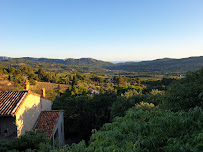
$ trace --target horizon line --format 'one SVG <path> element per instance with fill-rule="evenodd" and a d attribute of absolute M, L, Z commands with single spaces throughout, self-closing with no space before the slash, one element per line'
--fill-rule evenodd
<path fill-rule="evenodd" d="M 53 59 L 60 60 L 73 59 L 77 59 L 75 60 L 87 58 L 92 59 L 98 60 L 106 62 L 119 63 L 131 62 L 135 62 L 150 61 L 162 59 L 181 59 L 195 57 L 203 57 L 203 56 L 199 55 L 201 56 L 191 56 L 185 57 L 175 58 L 165 57 L 159 58 L 149 59 L 143 60 L 145 59 L 141 60 L 135 60 L 137 59 L 133 60 L 132 59 L 130 60 L 104 60 L 91 57 L 87 57 L 75 58 L 72 57 L 68 58 L 60 58 L 44 57 L 32 57 L 30 56 L 18 57 L 2 56 L 0 56 L 0 57 L 9 58 L 15 59 L 18 58 L 30 58 L 43 59 L 41 58 L 48 59 Z"/>

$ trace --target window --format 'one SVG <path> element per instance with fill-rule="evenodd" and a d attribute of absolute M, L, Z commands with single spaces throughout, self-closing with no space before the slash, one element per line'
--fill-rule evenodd
<path fill-rule="evenodd" d="M 9 136 L 9 132 L 7 128 L 4 132 L 4 136 L 7 137 Z"/>

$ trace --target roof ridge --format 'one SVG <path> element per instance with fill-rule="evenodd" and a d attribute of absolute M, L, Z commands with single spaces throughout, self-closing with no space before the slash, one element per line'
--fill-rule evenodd
<path fill-rule="evenodd" d="M 9 91 L 0 91 L 1 92 L 29 92 L 29 90 L 21 90 L 11 91 L 7 90 Z"/>

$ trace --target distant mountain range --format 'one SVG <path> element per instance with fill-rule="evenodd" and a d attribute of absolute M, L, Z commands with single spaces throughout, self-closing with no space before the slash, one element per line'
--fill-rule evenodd
<path fill-rule="evenodd" d="M 201 57 L 193 57 L 178 59 L 166 58 L 153 60 L 151 61 L 133 62 L 118 63 L 116 66 L 110 66 L 109 68 L 112 70 L 121 70 L 137 72 L 141 72 L 164 71 L 168 71 L 172 72 L 182 71 L 191 71 L 197 69 L 199 69 L 203 67 L 203 56 L 199 56 Z"/>
<path fill-rule="evenodd" d="M 41 58 L 34 58 L 28 57 L 24 57 L 22 58 L 28 60 L 32 61 L 47 62 L 57 63 L 61 64 L 72 65 L 77 66 L 81 66 L 100 67 L 109 66 L 113 66 L 114 64 L 110 62 L 106 62 L 104 61 L 98 60 L 91 58 L 85 58 L 75 59 L 71 58 L 63 59 L 57 59 Z"/>
<path fill-rule="evenodd" d="M 91 58 L 71 59 L 73 58 L 63 59 L 58 59 L 40 58 L 25 57 L 19 58 L 10 58 L 10 57 L 3 59 L 3 56 L 1 62 L 0 60 L 0 65 L 8 67 L 9 66 L 15 67 L 16 68 L 18 67 L 29 66 L 35 69 L 43 68 L 48 71 L 70 72 L 77 72 L 75 71 L 82 72 L 86 72 L 97 71 L 97 72 L 105 70 L 104 66 L 105 67 L 114 66 L 114 64 L 110 62 L 105 62 L 100 60 L 96 60 Z"/>
<path fill-rule="evenodd" d="M 114 70 L 118 70 L 134 72 L 152 72 L 157 71 L 182 72 L 191 71 L 197 69 L 199 69 L 203 67 L 203 56 L 178 59 L 166 58 L 153 60 L 151 61 L 132 62 L 128 62 L 113 64 L 115 63 L 107 62 L 90 58 L 85 58 L 75 59 L 71 58 L 65 59 L 57 59 L 41 58 L 37 58 L 27 57 L 19 58 L 3 57 L 4 56 L 0 57 L 0 64 L 4 66 L 12 66 L 16 67 L 25 66 L 30 66 L 34 68 L 39 68 L 44 67 L 49 70 L 49 69 L 56 70 L 76 70 L 81 69 L 92 70 L 90 69 L 99 70 L 103 69 Z"/>

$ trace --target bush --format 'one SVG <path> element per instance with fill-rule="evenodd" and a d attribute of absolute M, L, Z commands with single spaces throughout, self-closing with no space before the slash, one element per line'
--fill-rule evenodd
<path fill-rule="evenodd" d="M 156 108 L 150 108 L 151 106 L 147 104 L 142 103 L 142 105 L 136 105 L 134 108 L 130 109 L 124 117 L 116 117 L 112 123 L 108 123 L 103 126 L 99 131 L 94 131 L 94 133 L 91 137 L 91 141 L 90 145 L 86 147 L 84 141 L 78 144 L 64 149 L 74 152 L 78 150 L 91 152 L 98 151 L 116 151 L 123 152 L 127 151 L 146 152 L 148 151 L 153 152 L 164 152 L 162 151 L 172 152 L 176 151 L 180 152 L 184 152 L 189 151 L 194 152 L 203 151 L 203 112 L 202 108 L 198 107 L 191 109 L 187 112 L 179 111 L 180 112 L 162 111 Z M 148 105 L 148 110 L 143 110 L 143 104 L 146 109 L 146 105 Z"/>
<path fill-rule="evenodd" d="M 10 141 L 1 141 L 0 144 L 0 152 L 15 151 L 34 151 L 49 152 L 52 148 L 51 141 L 45 137 L 45 136 L 41 131 L 37 130 L 35 131 L 31 131 L 27 132 L 23 135 L 18 138 L 16 138 Z"/>
<path fill-rule="evenodd" d="M 97 129 L 107 122 L 110 122 L 110 108 L 112 104 L 116 99 L 116 95 L 110 92 L 107 92 L 103 94 L 81 95 L 77 94 L 77 96 L 73 95 L 74 96 L 71 95 L 69 89 L 68 91 L 61 96 L 62 97 L 57 97 L 53 103 L 53 109 L 63 109 L 64 111 L 65 130 L 66 138 L 73 137 L 81 138 L 86 140 L 86 142 L 88 141 L 91 134 L 91 130 L 93 129 Z"/>
<path fill-rule="evenodd" d="M 170 109 L 174 111 L 183 110 L 189 110 L 190 108 L 194 108 L 195 106 L 199 106 L 203 108 L 203 100 L 202 96 L 203 92 L 203 68 L 200 70 L 198 70 L 194 72 L 188 72 L 185 78 L 182 79 L 171 84 L 170 88 L 169 89 L 166 93 L 166 108 Z"/>
<path fill-rule="evenodd" d="M 149 93 L 145 94 L 138 93 L 138 92 L 134 90 L 129 90 L 131 91 L 126 92 L 120 96 L 118 96 L 116 101 L 113 104 L 111 108 L 111 120 L 117 116 L 124 116 L 127 110 L 131 108 L 136 104 L 142 102 L 142 101 L 151 103 L 156 106 L 162 103 L 165 95 L 164 92 L 165 91 L 153 90 Z"/>

